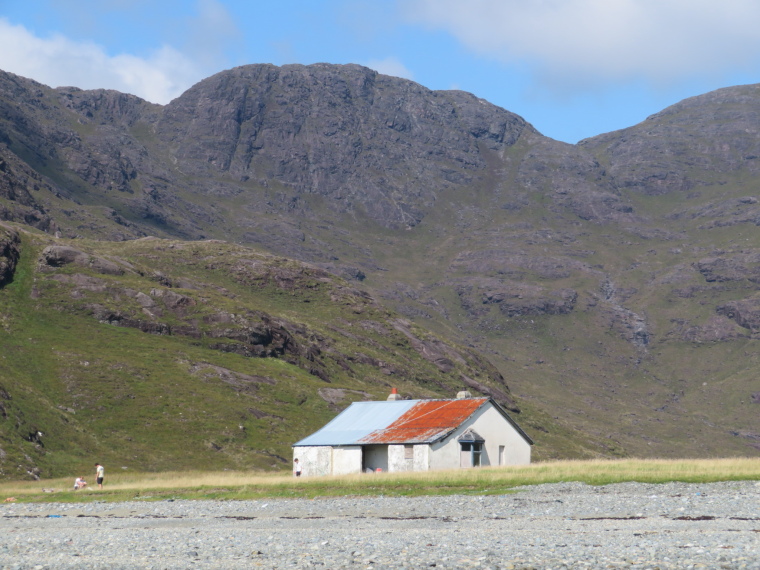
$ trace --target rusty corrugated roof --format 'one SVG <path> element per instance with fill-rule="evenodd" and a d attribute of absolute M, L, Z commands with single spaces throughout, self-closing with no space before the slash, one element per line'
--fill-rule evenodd
<path fill-rule="evenodd" d="M 488 400 L 488 398 L 473 398 L 469 399 L 417 401 L 415 405 L 387 426 L 375 430 L 358 441 L 363 444 L 399 443 L 421 443 L 432 442 L 444 437 L 460 425 Z"/>
<path fill-rule="evenodd" d="M 349 446 L 375 444 L 409 444 L 432 443 L 445 437 L 457 428 L 482 406 L 488 402 L 489 398 L 474 398 L 450 400 L 415 400 L 355 402 L 321 429 L 296 443 L 293 447 L 306 446 Z M 525 440 L 532 446 L 533 442 L 522 430 L 496 403 L 492 404 Z"/>

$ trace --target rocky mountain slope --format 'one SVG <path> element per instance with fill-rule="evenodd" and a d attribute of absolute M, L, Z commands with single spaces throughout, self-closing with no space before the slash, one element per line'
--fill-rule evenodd
<path fill-rule="evenodd" d="M 134 469 L 207 468 L 289 468 L 290 444 L 317 429 L 352 400 L 384 399 L 394 386 L 406 398 L 450 397 L 463 387 L 489 395 L 517 415 L 520 411 L 498 369 L 472 349 L 445 341 L 378 303 L 369 294 L 317 267 L 214 240 L 194 242 L 145 238 L 121 242 L 58 239 L 17 226 L 0 225 L 0 342 L 3 348 L 0 363 L 0 476 L 46 475 L 79 472 L 95 454 L 109 463 Z"/>
<path fill-rule="evenodd" d="M 633 127 L 570 145 L 545 138 L 523 119 L 462 91 L 433 92 L 409 81 L 383 76 L 360 66 L 308 66 L 251 65 L 223 72 L 204 80 L 163 108 L 117 92 L 52 89 L 10 74 L 0 74 L 0 217 L 70 240 L 129 240 L 149 236 L 186 240 L 222 239 L 302 261 L 347 279 L 412 322 L 485 355 L 505 378 L 526 418 L 540 418 L 546 457 L 601 455 L 694 456 L 756 454 L 760 449 L 760 387 L 757 383 L 758 273 L 760 254 L 757 232 L 760 86 L 728 88 L 682 102 Z M 559 434 L 577 434 L 585 443 L 572 444 Z"/>

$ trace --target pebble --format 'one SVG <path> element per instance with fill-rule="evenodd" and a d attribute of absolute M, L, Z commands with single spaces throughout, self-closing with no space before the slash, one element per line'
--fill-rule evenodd
<path fill-rule="evenodd" d="M 113 568 L 383 568 L 576 569 L 618 568 L 635 569 L 760 569 L 760 481 L 701 484 L 651 484 L 629 483 L 602 486 L 568 483 L 521 487 L 507 495 L 399 498 L 387 497 L 359 497 L 246 501 L 181 501 L 98 503 L 94 505 L 9 503 L 0 505 L 0 568 L 78 569 Z"/>

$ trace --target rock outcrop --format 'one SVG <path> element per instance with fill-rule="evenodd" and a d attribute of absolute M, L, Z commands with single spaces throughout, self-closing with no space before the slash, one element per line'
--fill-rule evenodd
<path fill-rule="evenodd" d="M 749 330 L 752 334 L 760 330 L 760 298 L 752 298 L 728 302 L 716 308 L 717 315 L 721 315 L 733 320 L 740 326 Z"/>
<path fill-rule="evenodd" d="M 19 248 L 20 240 L 18 232 L 0 225 L 0 288 L 12 281 L 20 253 Z"/>

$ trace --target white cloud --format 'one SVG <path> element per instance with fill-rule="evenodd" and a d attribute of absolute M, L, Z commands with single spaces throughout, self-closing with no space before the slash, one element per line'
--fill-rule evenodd
<path fill-rule="evenodd" d="M 126 54 L 109 56 L 101 46 L 85 41 L 73 41 L 59 34 L 44 38 L 36 37 L 23 26 L 10 24 L 6 19 L 0 17 L 0 69 L 33 79 L 51 86 L 75 86 L 86 89 L 107 88 L 134 94 L 152 102 L 164 104 L 176 97 L 194 83 L 204 77 L 204 72 L 188 58 L 173 48 L 166 46 L 160 48 L 145 59 Z"/>
<path fill-rule="evenodd" d="M 413 75 L 411 71 L 404 66 L 396 57 L 388 57 L 381 60 L 371 60 L 364 65 L 382 74 L 413 80 Z"/>
<path fill-rule="evenodd" d="M 534 66 L 543 81 L 559 83 L 641 79 L 664 84 L 684 79 L 701 78 L 760 68 L 760 34 L 756 31 L 760 17 L 760 2 L 754 0 L 569 0 L 406 0 L 402 5 L 408 18 L 434 28 L 447 30 L 470 49 L 507 63 L 526 63 Z"/>

